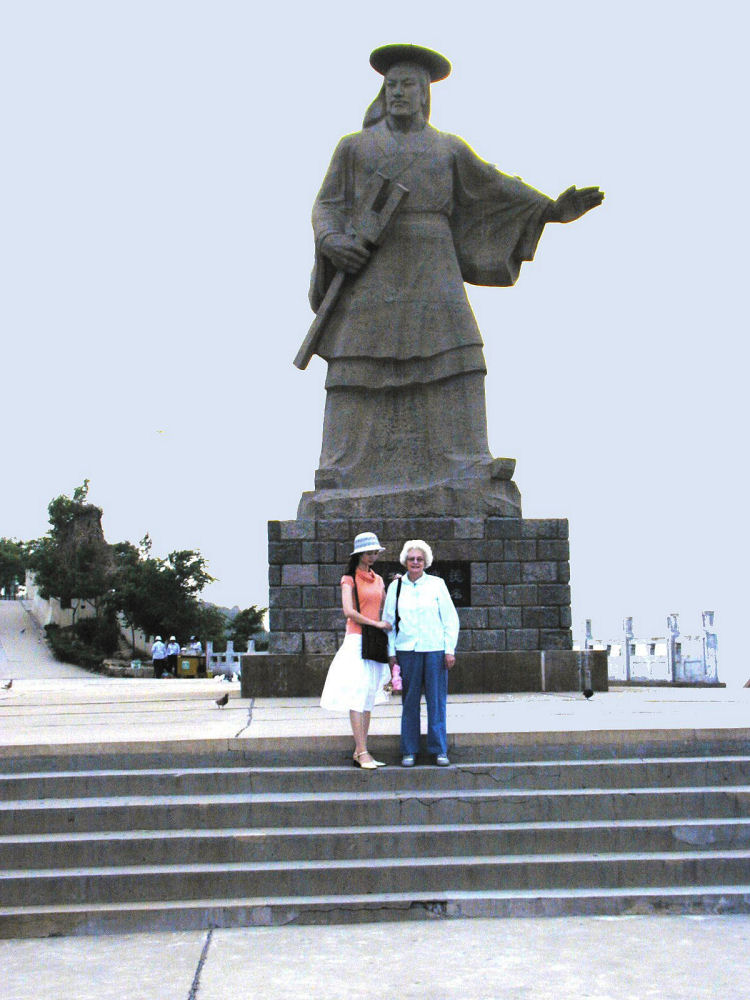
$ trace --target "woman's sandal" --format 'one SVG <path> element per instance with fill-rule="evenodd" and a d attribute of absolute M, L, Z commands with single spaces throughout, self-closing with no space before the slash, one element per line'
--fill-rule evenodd
<path fill-rule="evenodd" d="M 359 758 L 365 755 L 369 755 L 369 751 L 365 751 L 358 753 L 354 752 L 352 760 L 353 765 L 365 769 L 376 769 L 381 765 L 373 759 L 369 761 L 362 762 Z"/>

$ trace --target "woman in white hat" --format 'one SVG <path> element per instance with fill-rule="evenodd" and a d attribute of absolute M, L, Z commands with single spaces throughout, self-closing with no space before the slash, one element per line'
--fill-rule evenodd
<path fill-rule="evenodd" d="M 365 532 L 357 535 L 345 574 L 341 578 L 342 609 L 346 617 L 346 635 L 342 645 L 331 663 L 321 697 L 321 708 L 333 711 L 348 711 L 355 743 L 353 761 L 355 765 L 365 769 L 374 769 L 385 765 L 374 759 L 367 749 L 367 742 L 372 706 L 387 701 L 386 687 L 390 681 L 390 669 L 387 663 L 362 658 L 362 625 L 369 625 L 388 633 L 392 626 L 381 618 L 385 594 L 383 579 L 371 569 L 383 549 L 375 533 Z"/>

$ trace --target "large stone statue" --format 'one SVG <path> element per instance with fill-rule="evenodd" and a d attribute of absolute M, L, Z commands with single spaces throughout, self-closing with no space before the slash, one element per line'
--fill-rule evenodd
<path fill-rule="evenodd" d="M 313 493 L 304 494 L 298 512 L 300 517 L 447 515 L 521 516 L 520 495 L 511 479 L 514 462 L 491 456 L 488 445 L 484 385 L 486 371 L 482 340 L 463 285 L 513 285 L 523 262 L 532 260 L 545 223 L 573 221 L 603 201 L 599 188 L 569 189 L 554 200 L 480 159 L 462 139 L 429 126 L 430 83 L 447 77 L 451 64 L 436 52 L 413 45 L 387 45 L 372 52 L 370 63 L 384 78 L 383 87 L 366 114 L 362 131 L 344 137 L 337 147 L 312 211 L 316 257 L 309 298 L 316 311 L 337 271 L 347 275 L 314 349 L 328 364 L 322 450 Z M 357 237 L 351 223 L 376 171 L 409 190 L 394 215 L 381 244 L 374 248 Z"/>

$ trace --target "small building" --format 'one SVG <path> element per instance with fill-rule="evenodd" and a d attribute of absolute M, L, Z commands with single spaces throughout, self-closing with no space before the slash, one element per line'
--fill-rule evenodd
<path fill-rule="evenodd" d="M 636 636 L 633 631 L 632 618 L 625 618 L 623 625 L 623 637 L 616 639 L 604 640 L 592 638 L 590 619 L 586 624 L 586 636 L 583 644 L 574 642 L 574 649 L 606 650 L 608 655 L 608 678 L 610 683 L 697 685 L 695 686 L 724 686 L 718 680 L 718 644 L 713 612 L 702 612 L 702 634 L 694 635 L 680 634 L 678 615 L 670 614 L 667 619 L 669 635 L 645 638 Z"/>

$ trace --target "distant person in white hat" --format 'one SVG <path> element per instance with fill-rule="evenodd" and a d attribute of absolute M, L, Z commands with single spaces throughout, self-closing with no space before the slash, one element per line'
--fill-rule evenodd
<path fill-rule="evenodd" d="M 178 663 L 178 657 L 180 653 L 180 645 L 172 634 L 166 647 L 167 658 L 167 669 L 172 676 L 177 677 L 178 673 L 177 667 Z"/>
<path fill-rule="evenodd" d="M 381 618 L 386 589 L 383 580 L 372 568 L 383 548 L 374 532 L 364 532 L 357 535 L 345 574 L 341 578 L 342 607 L 346 620 L 346 635 L 329 668 L 321 699 L 321 708 L 333 711 L 348 711 L 355 743 L 353 758 L 354 765 L 364 769 L 374 769 L 385 765 L 375 760 L 366 748 L 372 707 L 388 700 L 386 689 L 390 682 L 390 669 L 387 662 L 387 633 L 392 626 Z M 382 650 L 367 648 L 371 640 L 377 645 L 380 638 Z M 365 653 L 383 658 L 377 659 L 368 658 Z"/>
<path fill-rule="evenodd" d="M 166 647 L 160 635 L 157 635 L 151 649 L 152 662 L 153 666 L 153 677 L 159 677 L 166 676 L 166 662 L 167 654 Z"/>

